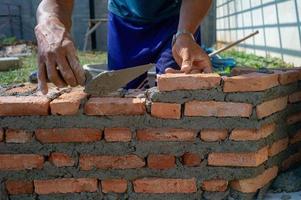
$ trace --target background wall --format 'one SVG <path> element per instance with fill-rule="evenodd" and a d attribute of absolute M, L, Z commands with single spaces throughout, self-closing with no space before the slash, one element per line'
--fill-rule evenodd
<path fill-rule="evenodd" d="M 240 45 L 239 50 L 245 50 L 248 52 L 263 56 L 275 56 L 283 59 L 287 62 L 291 62 L 297 65 L 301 65 L 301 14 L 301 0 L 217 0 L 217 40 L 223 43 L 233 41 L 246 35 L 256 30 L 259 30 L 260 34 Z"/>

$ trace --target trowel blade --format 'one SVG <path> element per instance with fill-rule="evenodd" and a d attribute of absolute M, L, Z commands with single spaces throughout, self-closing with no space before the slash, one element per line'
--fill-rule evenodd
<path fill-rule="evenodd" d="M 154 66 L 154 64 L 145 64 L 147 65 L 143 65 L 124 69 L 119 70 L 109 71 L 103 72 L 94 77 L 89 81 L 86 83 L 85 90 L 86 93 L 96 96 L 101 96 L 106 95 L 117 90 L 136 78 L 146 72 Z"/>

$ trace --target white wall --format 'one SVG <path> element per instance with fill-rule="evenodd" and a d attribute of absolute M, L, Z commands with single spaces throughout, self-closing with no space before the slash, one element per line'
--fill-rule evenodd
<path fill-rule="evenodd" d="M 254 31 L 259 30 L 260 34 L 251 39 L 248 40 L 238 47 L 238 50 L 242 50 L 262 56 L 268 56 L 268 55 L 281 58 L 287 62 L 293 63 L 297 66 L 301 66 L 301 0 L 217 0 L 217 41 L 222 42 L 230 42 L 245 36 Z"/>

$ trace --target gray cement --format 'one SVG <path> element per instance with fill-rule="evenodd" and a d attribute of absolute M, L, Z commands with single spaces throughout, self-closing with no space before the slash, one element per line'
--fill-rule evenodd
<path fill-rule="evenodd" d="M 272 185 L 272 189 L 277 192 L 294 192 L 301 191 L 301 166 L 298 167 L 290 170 L 286 172 L 281 173 L 275 180 Z"/>

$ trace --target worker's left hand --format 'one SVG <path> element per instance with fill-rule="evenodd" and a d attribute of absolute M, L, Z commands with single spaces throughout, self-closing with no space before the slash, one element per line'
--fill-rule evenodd
<path fill-rule="evenodd" d="M 177 63 L 181 68 L 180 70 L 176 70 L 172 68 L 168 68 L 164 71 L 167 73 L 208 73 L 212 72 L 212 67 L 210 59 L 208 56 L 196 42 L 188 35 L 183 34 L 178 37 L 172 49 L 173 56 L 175 60 Z"/>

